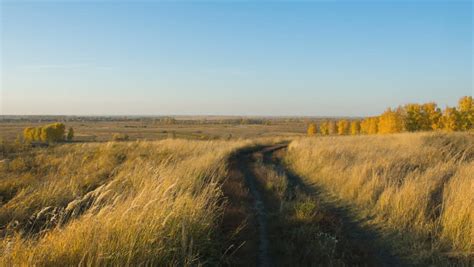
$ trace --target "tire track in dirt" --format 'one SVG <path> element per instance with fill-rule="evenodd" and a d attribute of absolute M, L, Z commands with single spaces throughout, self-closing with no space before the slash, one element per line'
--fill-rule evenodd
<path fill-rule="evenodd" d="M 271 260 L 269 256 L 269 242 L 267 222 L 267 214 L 265 205 L 263 200 L 263 196 L 257 186 L 255 177 L 250 167 L 251 159 L 250 155 L 248 155 L 241 159 L 240 165 L 244 174 L 245 180 L 248 187 L 249 191 L 253 198 L 253 209 L 255 213 L 257 227 L 258 239 L 258 257 L 257 266 L 271 266 Z"/>
<path fill-rule="evenodd" d="M 273 266 L 273 262 L 269 253 L 269 239 L 267 223 L 267 212 L 263 197 L 263 192 L 258 188 L 257 179 L 252 169 L 252 165 L 254 161 L 254 154 L 273 149 L 280 149 L 287 145 L 264 147 L 260 146 L 249 148 L 238 152 L 229 159 L 229 177 L 226 181 L 223 186 L 224 195 L 229 199 L 228 204 L 224 213 L 223 226 L 223 231 L 227 239 L 231 239 L 226 245 L 226 254 L 232 254 L 230 262 L 224 262 L 223 264 L 235 266 Z"/>

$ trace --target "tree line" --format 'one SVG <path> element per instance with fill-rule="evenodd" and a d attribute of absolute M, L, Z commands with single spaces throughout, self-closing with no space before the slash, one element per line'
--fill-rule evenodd
<path fill-rule="evenodd" d="M 436 103 L 432 102 L 421 104 L 408 104 L 400 106 L 395 109 L 389 108 L 379 116 L 368 117 L 361 120 L 353 120 L 325 121 L 320 123 L 319 126 L 315 123 L 309 123 L 307 130 L 308 135 L 314 135 L 318 133 L 322 135 L 334 135 L 383 134 L 424 131 L 443 130 L 451 132 L 456 131 L 465 131 L 474 129 L 474 105 L 472 96 L 465 96 L 459 99 L 457 107 L 447 107 L 442 111 Z"/>
<path fill-rule="evenodd" d="M 23 138 L 25 142 L 38 142 L 51 143 L 65 141 L 72 141 L 74 135 L 74 131 L 72 127 L 68 129 L 66 134 L 66 126 L 62 123 L 54 123 L 43 126 L 39 127 L 29 127 L 24 129 L 23 134 Z"/>

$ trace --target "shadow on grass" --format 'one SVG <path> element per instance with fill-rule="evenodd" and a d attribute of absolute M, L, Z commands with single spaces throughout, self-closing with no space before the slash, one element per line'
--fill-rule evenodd
<path fill-rule="evenodd" d="M 283 149 L 263 151 L 263 164 L 272 166 L 287 177 L 288 183 L 286 194 L 287 201 L 291 201 L 302 202 L 297 199 L 308 199 L 313 203 L 317 203 L 317 208 L 320 215 L 315 217 L 312 223 L 317 225 L 322 233 L 327 234 L 333 237 L 337 240 L 337 245 L 331 259 L 326 259 L 326 263 L 331 265 L 370 266 L 407 266 L 409 264 L 393 254 L 388 241 L 375 229 L 362 226 L 362 222 L 356 219 L 350 208 L 330 199 L 321 188 L 314 184 L 308 184 L 300 177 L 286 167 L 282 160 L 285 150 Z"/>

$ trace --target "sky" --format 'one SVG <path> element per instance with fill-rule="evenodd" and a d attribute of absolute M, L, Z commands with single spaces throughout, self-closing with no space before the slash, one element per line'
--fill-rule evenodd
<path fill-rule="evenodd" d="M 24 1 L 1 0 L 0 66 L 1 70 L 0 115 L 246 115 L 269 116 L 365 116 L 379 114 L 387 108 L 407 103 L 435 101 L 442 107 L 455 105 L 461 96 L 473 95 L 473 3 L 469 1 L 259 1 Z"/>

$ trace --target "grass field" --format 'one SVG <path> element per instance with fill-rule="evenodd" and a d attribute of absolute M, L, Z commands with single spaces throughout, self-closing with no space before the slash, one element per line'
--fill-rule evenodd
<path fill-rule="evenodd" d="M 420 263 L 430 262 L 439 264 L 448 258 L 455 258 L 464 263 L 473 258 L 474 248 L 474 134 L 421 134 L 402 134 L 386 136 L 370 136 L 327 138 L 306 138 L 293 141 L 290 145 L 286 161 L 293 170 L 311 183 L 328 192 L 346 204 L 352 206 L 357 214 L 363 218 L 369 218 L 366 223 L 381 229 L 393 247 L 409 257 L 411 262 Z"/>
<path fill-rule="evenodd" d="M 290 264 L 298 266 L 323 265 L 327 266 L 436 265 L 469 266 L 473 259 L 474 227 L 474 135 L 467 133 L 419 133 L 378 136 L 312 137 L 261 138 L 247 131 L 252 138 L 229 140 L 188 140 L 177 137 L 158 141 L 100 142 L 65 143 L 41 147 L 13 146 L 3 152 L 0 164 L 0 234 L 0 265 L 32 265 L 41 266 L 64 265 L 269 265 L 284 266 Z M 269 131 L 274 126 L 258 126 Z"/>
<path fill-rule="evenodd" d="M 148 264 L 153 265 L 188 265 L 217 262 L 221 257 L 221 248 L 216 236 L 219 222 L 223 207 L 220 187 L 226 174 L 226 157 L 238 148 L 244 146 L 247 142 L 203 142 L 179 140 L 168 140 L 157 142 L 140 142 L 68 145 L 30 151 L 2 165 L 2 179 L 0 185 L 3 198 L 0 214 L 3 235 L 1 265 L 38 265 L 42 266 L 83 264 L 94 265 Z"/>
<path fill-rule="evenodd" d="M 306 133 L 307 122 L 303 119 L 298 121 L 289 121 L 283 118 L 279 119 L 278 118 L 269 120 L 267 124 L 261 124 L 251 123 L 243 124 L 239 123 L 222 121 L 212 117 L 208 118 L 191 117 L 178 119 L 176 123 L 170 124 L 155 121 L 151 119 L 127 119 L 96 121 L 89 119 L 84 119 L 84 121 L 72 120 L 71 121 L 63 120 L 67 127 L 73 127 L 75 131 L 75 141 L 82 142 L 87 142 L 96 141 L 100 142 L 112 140 L 112 136 L 116 133 L 127 134 L 131 140 L 160 140 L 169 138 L 196 139 L 200 140 L 229 139 L 301 135 Z M 12 141 L 19 135 L 22 135 L 23 129 L 30 127 L 35 127 L 44 125 L 50 123 L 44 120 L 46 118 L 29 118 L 24 120 L 0 121 L 0 139 Z"/>

